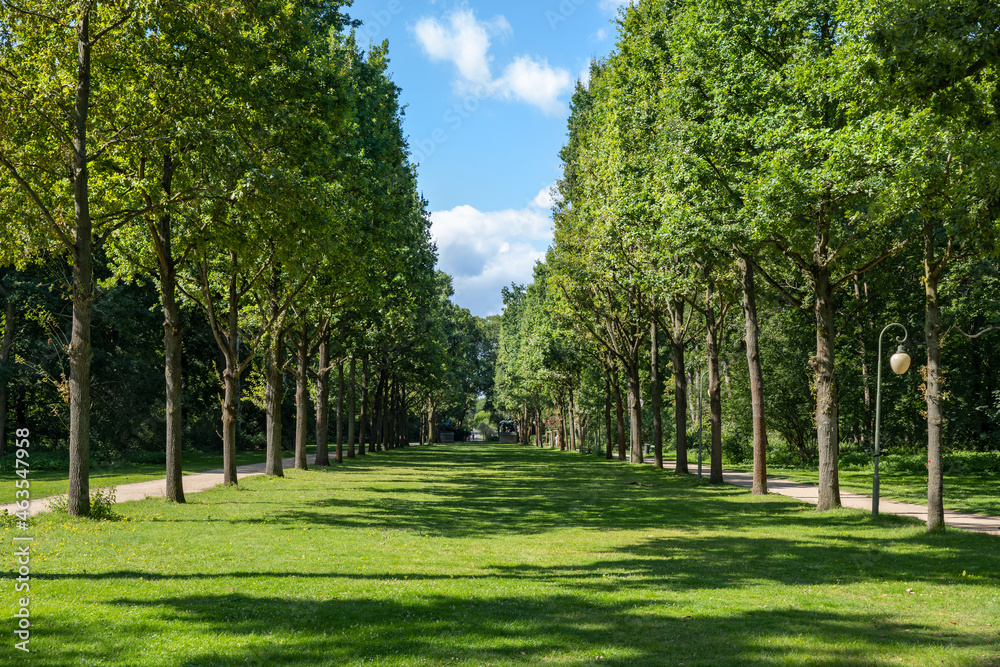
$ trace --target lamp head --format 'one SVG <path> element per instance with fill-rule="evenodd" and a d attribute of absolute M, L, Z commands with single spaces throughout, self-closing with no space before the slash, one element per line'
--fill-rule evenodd
<path fill-rule="evenodd" d="M 907 371 L 911 363 L 911 359 L 904 349 L 903 345 L 899 345 L 897 352 L 890 357 L 890 365 L 894 373 L 901 375 Z"/>

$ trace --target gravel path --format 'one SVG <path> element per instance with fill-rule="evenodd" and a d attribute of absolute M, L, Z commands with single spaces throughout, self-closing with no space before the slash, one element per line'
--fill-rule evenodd
<path fill-rule="evenodd" d="M 945 510 L 945 522 L 947 527 L 987 533 L 1000 536 L 1000 518 Z M 818 489 L 815 485 L 768 477 L 767 482 L 768 492 L 788 496 L 813 505 L 818 504 Z M 927 520 L 927 506 L 894 501 L 880 498 L 879 511 L 883 513 L 914 517 L 924 522 Z M 872 511 L 872 497 L 840 490 L 842 506 Z M 753 488 L 753 474 L 749 473 L 723 470 L 724 483 L 746 488 Z M 664 468 L 674 469 L 675 461 L 664 461 Z"/>

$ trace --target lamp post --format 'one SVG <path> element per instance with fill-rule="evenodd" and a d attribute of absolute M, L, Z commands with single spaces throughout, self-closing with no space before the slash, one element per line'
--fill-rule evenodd
<path fill-rule="evenodd" d="M 897 326 L 903 329 L 904 335 L 896 338 L 898 345 L 897 350 L 890 359 L 890 366 L 895 374 L 901 375 L 907 371 L 911 362 L 910 357 L 903 348 L 908 336 L 908 332 L 902 324 L 896 323 L 891 323 L 882 330 L 879 337 L 876 406 L 876 415 L 874 449 L 874 464 L 872 510 L 872 515 L 877 516 L 879 512 L 879 491 L 880 487 L 879 472 L 879 464 L 881 452 L 880 447 L 880 430 L 881 408 L 880 402 L 881 382 L 882 339 L 886 331 L 893 326 Z"/>

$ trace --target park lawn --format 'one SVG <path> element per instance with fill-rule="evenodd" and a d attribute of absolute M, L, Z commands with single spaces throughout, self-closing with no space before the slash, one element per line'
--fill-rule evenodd
<path fill-rule="evenodd" d="M 996 476 L 965 474 L 963 475 L 944 475 L 944 507 L 948 510 L 993 516 L 1000 516 L 1000 480 Z M 895 471 L 889 472 L 880 470 L 880 498 L 927 506 L 927 475 Z M 840 469 L 839 474 L 839 489 L 860 494 L 871 496 L 873 469 L 862 470 Z M 768 465 L 768 476 L 813 484 L 818 484 L 818 471 L 810 468 L 773 466 Z M 752 472 L 752 466 L 736 465 L 730 469 Z"/>
<path fill-rule="evenodd" d="M 91 466 L 89 478 L 90 489 L 93 491 L 99 488 L 163 479 L 166 473 L 164 464 L 124 464 L 114 465 Z M 31 498 L 36 500 L 50 496 L 68 493 L 68 471 L 33 470 L 29 468 L 29 475 Z M 182 474 L 190 474 L 212 470 L 221 469 L 223 464 L 222 453 L 207 453 L 196 450 L 184 452 L 182 458 Z M 0 505 L 14 502 L 16 488 L 13 481 L 21 479 L 14 471 L 0 472 Z M 236 456 L 237 466 L 265 462 L 265 451 L 237 451 Z M 308 453 L 314 453 L 314 446 L 308 446 Z M 285 457 L 292 456 L 291 452 L 285 452 Z"/>
<path fill-rule="evenodd" d="M 285 478 L 247 477 L 236 487 L 191 494 L 185 506 L 154 499 L 117 505 L 121 520 L 104 522 L 42 514 L 24 532 L 5 525 L 0 538 L 9 546 L 14 536 L 31 535 L 31 610 L 33 627 L 30 661 L 16 655 L 9 630 L 0 648 L 0 664 L 194 667 L 205 665 L 814 665 L 1000 665 L 1000 537 L 954 530 L 932 535 L 913 520 L 849 510 L 821 514 L 784 496 L 751 497 L 746 491 L 577 454 L 517 446 L 458 444 L 400 449 L 365 457 L 331 469 L 287 470 Z M 12 557 L 8 556 L 0 586 L 13 608 Z"/>

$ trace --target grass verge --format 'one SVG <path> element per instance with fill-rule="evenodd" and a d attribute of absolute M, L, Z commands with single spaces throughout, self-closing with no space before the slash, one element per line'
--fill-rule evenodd
<path fill-rule="evenodd" d="M 0 528 L 0 540 L 31 534 L 31 660 L 18 659 L 10 632 L 0 648 L 1 664 L 183 667 L 218 665 L 840 665 L 1000 665 L 1000 552 L 997 537 L 956 531 L 928 535 L 920 522 L 884 515 L 873 521 L 865 512 L 846 510 L 822 514 L 782 496 L 753 497 L 741 490 L 574 454 L 516 446 L 459 444 L 392 450 L 329 469 L 287 472 L 284 478 L 247 477 L 237 486 L 192 495 L 185 506 L 154 499 L 116 505 L 119 521 L 103 522 L 45 514 L 32 521 L 30 531 Z M 1 586 L 13 606 L 13 558 L 8 557 Z"/>
<path fill-rule="evenodd" d="M 996 476 L 966 474 L 968 475 L 944 475 L 944 505 L 947 510 L 992 516 L 1000 516 L 1000 495 L 997 490 L 1000 483 Z M 880 470 L 880 498 L 927 506 L 927 476 L 900 471 L 884 472 Z M 839 485 L 842 490 L 871 496 L 873 469 L 863 470 L 840 469 L 839 474 Z M 774 466 L 768 465 L 768 476 L 813 484 L 818 484 L 818 470 L 807 468 Z M 752 466 L 744 465 L 726 466 L 734 470 L 752 472 Z"/>
<path fill-rule="evenodd" d="M 89 478 L 91 489 L 164 479 L 166 473 L 164 464 L 124 464 L 91 466 Z M 31 497 L 36 500 L 50 496 L 68 493 L 68 472 L 64 470 L 31 470 L 29 474 Z M 183 453 L 182 471 L 185 475 L 223 468 L 222 453 L 208 453 L 195 450 Z M 0 505 L 15 502 L 15 482 L 20 479 L 13 471 L 0 472 Z M 236 466 L 265 462 L 265 451 L 238 451 L 236 455 Z M 308 446 L 308 453 L 314 453 L 314 446 Z M 293 453 L 285 452 L 286 458 Z"/>

